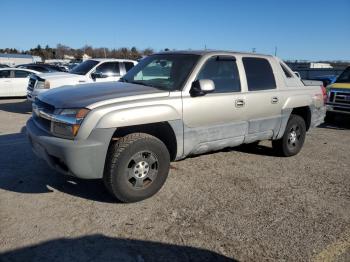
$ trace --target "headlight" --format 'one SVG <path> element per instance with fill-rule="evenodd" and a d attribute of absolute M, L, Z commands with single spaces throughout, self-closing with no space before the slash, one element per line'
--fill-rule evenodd
<path fill-rule="evenodd" d="M 83 108 L 81 109 L 56 109 L 54 113 L 54 117 L 52 120 L 52 125 L 51 129 L 54 134 L 65 138 L 74 138 L 77 134 L 79 130 L 81 124 L 86 116 L 90 111 L 89 109 Z"/>
<path fill-rule="evenodd" d="M 43 80 L 45 81 L 38 80 L 36 85 L 35 88 L 40 89 L 50 89 L 50 82 L 47 80 Z"/>

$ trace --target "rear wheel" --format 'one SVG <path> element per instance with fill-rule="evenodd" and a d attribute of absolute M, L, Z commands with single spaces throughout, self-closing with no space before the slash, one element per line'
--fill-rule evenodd
<path fill-rule="evenodd" d="M 108 158 L 106 164 L 105 171 L 103 179 L 106 187 L 110 193 L 122 202 L 134 202 L 143 200 L 157 193 L 164 183 L 168 175 L 170 163 L 170 158 L 168 150 L 162 141 L 150 135 L 142 133 L 134 133 L 121 138 L 110 146 Z"/>
<path fill-rule="evenodd" d="M 304 119 L 298 115 L 291 115 L 288 122 L 284 133 L 282 138 L 278 140 L 273 140 L 272 143 L 273 147 L 278 154 L 284 156 L 291 156 L 295 155 L 299 153 L 304 143 L 305 139 L 306 131 L 306 127 Z"/>

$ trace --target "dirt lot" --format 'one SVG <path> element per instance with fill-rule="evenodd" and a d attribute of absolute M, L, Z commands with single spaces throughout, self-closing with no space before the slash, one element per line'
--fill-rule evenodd
<path fill-rule="evenodd" d="M 257 261 L 275 260 L 282 261 L 350 261 L 350 119 L 344 119 L 309 132 L 302 152 L 295 157 L 281 158 L 274 155 L 268 142 L 261 143 L 257 149 L 237 148 L 191 158 L 172 164 L 172 170 L 164 187 L 157 195 L 143 202 L 132 204 L 117 204 L 105 191 L 100 181 L 83 181 L 68 179 L 47 168 L 46 164 L 34 156 L 25 137 L 24 123 L 30 116 L 30 105 L 22 99 L 0 100 L 0 261 L 192 261 L 218 261 L 222 260 Z"/>

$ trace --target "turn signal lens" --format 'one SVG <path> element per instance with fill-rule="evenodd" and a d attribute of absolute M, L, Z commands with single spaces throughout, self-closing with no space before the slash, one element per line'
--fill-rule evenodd
<path fill-rule="evenodd" d="M 45 89 L 50 89 L 50 82 L 46 80 L 45 79 L 44 86 Z"/>
<path fill-rule="evenodd" d="M 73 125 L 72 128 L 72 133 L 74 137 L 76 136 L 79 130 L 80 126 L 81 125 Z"/>

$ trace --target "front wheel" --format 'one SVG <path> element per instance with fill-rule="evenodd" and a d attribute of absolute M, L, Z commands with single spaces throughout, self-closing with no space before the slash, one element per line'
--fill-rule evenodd
<path fill-rule="evenodd" d="M 282 138 L 278 140 L 273 140 L 272 145 L 278 154 L 286 157 L 295 155 L 299 153 L 304 143 L 306 134 L 306 125 L 304 119 L 298 115 L 294 115 L 292 114 L 289 119 L 284 133 Z"/>
<path fill-rule="evenodd" d="M 109 192 L 119 200 L 123 202 L 136 202 L 150 197 L 159 191 L 165 182 L 168 175 L 170 163 L 170 155 L 164 143 L 155 137 L 144 133 L 133 133 L 121 138 L 110 146 L 103 179 L 105 185 Z"/>

